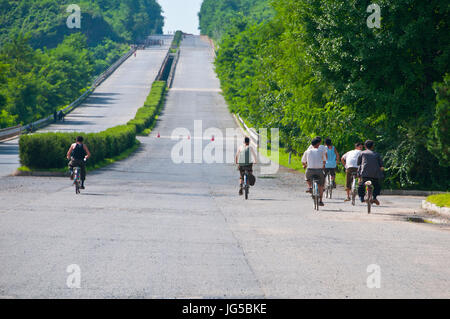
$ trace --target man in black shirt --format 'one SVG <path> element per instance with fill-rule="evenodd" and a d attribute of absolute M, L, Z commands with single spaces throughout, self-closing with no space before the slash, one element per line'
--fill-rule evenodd
<path fill-rule="evenodd" d="M 69 167 L 71 174 L 71 179 L 74 179 L 73 172 L 73 167 L 81 167 L 81 175 L 80 177 L 82 185 L 81 184 L 81 189 L 85 189 L 84 183 L 86 176 L 86 165 L 85 160 L 91 157 L 91 153 L 85 144 L 83 144 L 83 140 L 84 140 L 82 136 L 78 136 L 76 139 L 76 143 L 72 144 L 67 153 L 67 157 L 70 161 L 69 163 Z"/>
<path fill-rule="evenodd" d="M 362 202 L 364 202 L 365 191 L 364 182 L 371 181 L 374 187 L 373 196 L 373 201 L 376 205 L 380 204 L 377 198 L 381 190 L 380 181 L 383 177 L 383 173 L 384 169 L 382 160 L 380 154 L 374 152 L 374 141 L 370 140 L 365 142 L 365 146 L 366 150 L 360 153 L 357 164 L 358 164 L 358 173 L 359 181 L 358 194 Z"/>

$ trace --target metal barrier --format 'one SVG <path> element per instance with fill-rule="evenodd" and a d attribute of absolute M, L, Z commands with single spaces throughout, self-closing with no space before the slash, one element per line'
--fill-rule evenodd
<path fill-rule="evenodd" d="M 170 56 L 170 51 L 168 51 L 165 57 L 158 73 L 155 79 L 155 81 L 160 81 L 162 78 L 163 73 L 166 66 L 168 60 Z"/>
<path fill-rule="evenodd" d="M 172 87 L 173 82 L 176 68 L 180 54 L 181 49 L 178 49 L 176 54 L 174 54 L 174 57 L 169 75 L 167 81 L 167 87 L 170 88 Z"/>
<path fill-rule="evenodd" d="M 249 128 L 240 116 L 239 114 L 236 114 L 236 116 L 238 120 L 243 126 L 248 133 L 249 131 L 250 136 L 255 142 L 258 147 L 259 147 L 260 143 L 260 137 L 256 130 L 253 128 Z"/>
<path fill-rule="evenodd" d="M 85 101 L 88 96 L 105 80 L 126 60 L 138 49 L 134 47 L 113 64 L 105 71 L 94 80 L 90 88 L 77 99 L 61 111 L 65 114 L 64 115 L 69 113 Z M 54 121 L 54 114 L 47 117 L 26 125 L 22 126 L 21 125 L 0 130 L 0 141 L 15 137 L 21 134 L 26 131 L 32 131 L 39 128 L 46 126 Z"/>

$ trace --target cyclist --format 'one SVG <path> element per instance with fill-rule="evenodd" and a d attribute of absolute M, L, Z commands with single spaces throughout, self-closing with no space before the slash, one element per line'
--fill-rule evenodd
<path fill-rule="evenodd" d="M 320 200 L 319 205 L 324 206 L 322 199 L 323 198 L 324 184 L 325 178 L 323 172 L 326 162 L 326 154 L 319 147 L 321 142 L 319 138 L 314 138 L 311 143 L 312 149 L 308 148 L 305 152 L 302 157 L 302 163 L 304 168 L 306 168 L 306 176 L 305 178 L 308 186 L 307 193 L 312 193 L 312 181 L 314 177 L 318 177 L 318 183 L 320 195 Z"/>
<path fill-rule="evenodd" d="M 243 195 L 243 185 L 245 170 L 249 170 L 248 171 L 251 175 L 253 171 L 253 164 L 257 164 L 257 157 L 255 152 L 250 145 L 250 140 L 249 136 L 244 138 L 244 143 L 239 149 L 237 153 L 235 158 L 235 162 L 238 166 L 238 170 L 240 171 L 240 184 L 239 195 Z"/>
<path fill-rule="evenodd" d="M 75 179 L 74 178 L 73 167 L 81 167 L 81 189 L 85 189 L 84 183 L 86 176 L 86 167 L 85 160 L 91 157 L 91 153 L 85 144 L 83 144 L 83 140 L 84 140 L 82 136 L 78 136 L 75 143 L 71 145 L 66 155 L 68 160 L 70 160 L 69 165 L 71 180 Z"/>
<path fill-rule="evenodd" d="M 336 176 L 336 168 L 339 163 L 340 157 L 338 152 L 334 146 L 333 147 L 332 142 L 330 138 L 326 138 L 325 141 L 326 148 L 327 154 L 327 158 L 325 166 L 325 175 L 330 174 L 333 186 L 333 188 L 336 188 L 335 178 Z"/>
<path fill-rule="evenodd" d="M 344 201 L 350 201 L 350 193 L 352 185 L 352 175 L 353 173 L 357 173 L 358 167 L 358 157 L 361 152 L 363 147 L 362 143 L 359 142 L 355 144 L 355 149 L 346 153 L 342 156 L 341 161 L 344 166 L 346 170 L 346 189 L 347 197 Z"/>
<path fill-rule="evenodd" d="M 319 142 L 319 147 L 318 147 L 322 152 L 327 153 L 327 147 L 321 144 L 322 142 L 322 138 L 319 136 L 315 137 Z M 314 149 L 314 148 L 311 144 L 308 148 L 308 150 L 310 150 Z"/>
<path fill-rule="evenodd" d="M 383 162 L 379 153 L 374 152 L 374 141 L 368 139 L 365 143 L 366 150 L 360 153 L 358 158 L 357 163 L 359 167 L 358 172 L 359 181 L 358 194 L 362 202 L 364 202 L 365 191 L 364 182 L 371 181 L 374 188 L 373 193 L 373 198 L 372 203 L 375 203 L 376 205 L 380 205 L 379 201 L 377 200 L 377 196 L 380 194 L 381 188 L 379 180 L 383 178 L 383 170 L 384 172 Z"/>

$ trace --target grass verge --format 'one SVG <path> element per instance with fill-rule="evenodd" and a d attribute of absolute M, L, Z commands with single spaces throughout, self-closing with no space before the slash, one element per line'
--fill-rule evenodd
<path fill-rule="evenodd" d="M 434 204 L 439 207 L 450 207 L 450 193 L 446 193 L 444 194 L 438 194 L 429 196 L 426 200 L 429 202 Z"/>

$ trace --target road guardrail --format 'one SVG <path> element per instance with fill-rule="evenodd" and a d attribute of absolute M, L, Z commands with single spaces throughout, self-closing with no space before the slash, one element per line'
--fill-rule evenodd
<path fill-rule="evenodd" d="M 255 142 L 258 147 L 259 147 L 260 140 L 260 136 L 254 128 L 249 128 L 240 116 L 239 114 L 236 114 L 236 116 L 238 120 L 249 134 L 250 134 L 250 136 Z"/>

